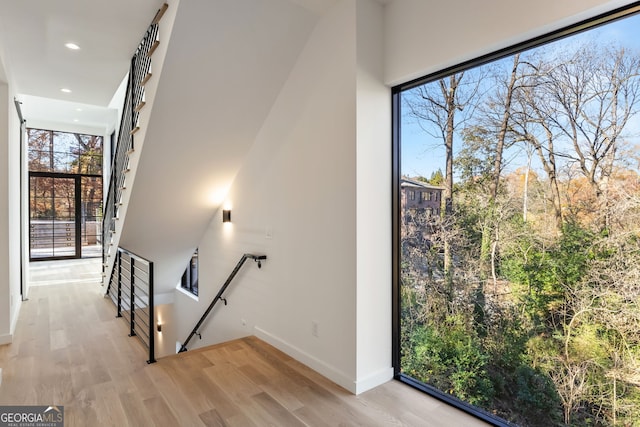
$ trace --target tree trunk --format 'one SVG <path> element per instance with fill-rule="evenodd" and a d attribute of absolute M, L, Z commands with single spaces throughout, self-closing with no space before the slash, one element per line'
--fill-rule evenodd
<path fill-rule="evenodd" d="M 496 143 L 494 164 L 492 180 L 490 186 L 490 195 L 492 204 L 494 203 L 498 192 L 502 166 L 503 153 L 512 110 L 512 102 L 517 79 L 517 70 L 519 63 L 520 54 L 515 54 L 509 82 L 507 86 L 507 91 L 505 95 L 503 113 Z"/>
<path fill-rule="evenodd" d="M 444 205 L 445 227 L 449 227 L 447 219 L 451 217 L 453 210 L 452 195 L 453 197 L 453 146 L 455 126 L 456 96 L 456 91 L 462 74 L 458 75 L 453 75 L 449 77 L 449 83 L 448 87 L 441 80 L 441 87 L 446 103 L 447 118 L 445 132 L 446 167 L 445 178 Z M 444 249 L 444 273 L 446 286 L 449 291 L 450 296 L 452 299 L 453 267 L 451 245 L 450 238 L 445 230 Z"/>

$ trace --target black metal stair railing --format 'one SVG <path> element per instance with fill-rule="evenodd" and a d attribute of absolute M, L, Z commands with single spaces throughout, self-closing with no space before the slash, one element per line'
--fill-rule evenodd
<path fill-rule="evenodd" d="M 123 248 L 117 248 L 116 262 L 110 279 L 109 296 L 117 308 L 117 317 L 122 317 L 127 321 L 129 328 L 129 336 L 137 336 L 148 350 L 149 358 L 146 363 L 155 363 L 155 344 L 154 281 L 153 262 L 144 259 Z"/>
<path fill-rule="evenodd" d="M 134 135 L 139 129 L 139 115 L 145 104 L 145 85 L 151 76 L 151 56 L 159 42 L 159 28 L 158 21 L 166 9 L 166 4 L 159 11 L 132 57 L 129 71 L 129 75 L 116 147 L 113 154 L 108 188 L 104 205 L 102 237 L 103 251 L 103 269 L 107 267 L 108 259 L 112 254 L 114 235 L 116 231 L 116 222 L 120 214 L 119 210 L 122 205 L 122 194 L 126 187 L 126 181 L 129 165 L 130 156 L 134 151 Z"/>
<path fill-rule="evenodd" d="M 222 301 L 227 306 L 227 300 L 222 296 L 247 259 L 253 259 L 257 264 L 260 269 L 261 267 L 261 262 L 267 259 L 267 255 L 244 254 L 239 261 L 229 276 L 221 287 L 217 294 L 208 307 L 187 338 L 181 346 L 179 353 L 187 351 L 187 346 L 193 336 L 198 335 L 201 339 L 201 335 L 198 331 L 218 301 Z"/>
<path fill-rule="evenodd" d="M 140 113 L 146 104 L 145 87 L 152 75 L 151 60 L 153 53 L 159 45 L 159 22 L 169 6 L 166 2 L 157 12 L 131 59 L 128 79 L 117 142 L 113 149 L 110 175 L 104 203 L 102 231 L 103 263 L 103 275 L 107 276 L 107 268 L 112 264 L 106 293 L 117 306 L 118 316 L 128 319 L 131 336 L 138 336 L 149 350 L 149 363 L 155 362 L 154 351 L 154 316 L 153 263 L 126 250 L 118 247 L 118 239 L 116 235 L 116 224 L 120 217 L 123 204 L 123 193 L 131 182 L 126 182 L 130 168 L 130 156 L 134 151 L 134 136 L 140 129 Z"/>

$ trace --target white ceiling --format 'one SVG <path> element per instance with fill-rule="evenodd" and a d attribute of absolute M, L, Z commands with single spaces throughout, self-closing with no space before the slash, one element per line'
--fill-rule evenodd
<path fill-rule="evenodd" d="M 0 60 L 4 64 L 7 78 L 15 87 L 27 121 L 32 120 L 98 126 L 106 120 L 112 120 L 113 112 L 106 109 L 129 67 L 129 62 L 139 42 L 163 0 L 111 0 L 105 1 L 81 0 L 0 0 Z M 73 51 L 64 46 L 69 42 L 77 43 L 81 49 Z M 71 89 L 71 93 L 60 92 L 62 88 Z"/>
<path fill-rule="evenodd" d="M 0 0 L 0 80 L 8 80 L 15 86 L 26 121 L 55 122 L 70 126 L 81 125 L 109 128 L 113 123 L 114 110 L 108 108 L 113 96 L 129 67 L 129 62 L 140 40 L 164 0 Z M 337 0 L 289 0 L 319 16 Z M 76 43 L 81 48 L 74 51 L 64 47 L 67 42 Z M 376 0 L 384 5 L 394 0 Z M 70 89 L 71 93 L 60 92 L 62 88 Z"/>

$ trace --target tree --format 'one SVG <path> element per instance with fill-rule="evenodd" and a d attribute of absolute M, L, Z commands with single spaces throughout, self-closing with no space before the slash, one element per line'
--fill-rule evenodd
<path fill-rule="evenodd" d="M 598 201 L 597 211 L 602 211 L 601 228 L 609 227 L 610 219 L 607 198 L 607 187 L 616 162 L 620 144 L 628 123 L 638 112 L 640 97 L 640 57 L 620 47 L 603 47 L 591 43 L 573 52 L 559 54 L 552 64 L 542 76 L 541 91 L 539 95 L 547 100 L 543 105 L 548 123 L 570 142 L 574 152 L 566 152 L 567 157 L 576 163 L 589 184 Z"/>
<path fill-rule="evenodd" d="M 440 186 L 444 184 L 444 177 L 441 169 L 436 170 L 438 171 L 432 172 L 431 176 L 427 182 L 433 185 Z"/>
<path fill-rule="evenodd" d="M 591 387 L 598 387 L 598 392 L 584 397 L 602 416 L 614 425 L 621 419 L 626 423 L 640 421 L 640 412 L 637 407 L 640 394 L 637 388 L 640 383 L 640 243 L 637 238 L 629 238 L 623 234 L 613 237 L 609 236 L 597 243 L 596 248 L 602 255 L 590 261 L 588 271 L 578 288 L 573 292 L 569 301 L 571 315 L 565 329 L 565 358 L 576 364 L 590 363 L 588 371 L 591 379 Z"/>
<path fill-rule="evenodd" d="M 473 112 L 479 91 L 481 78 L 471 73 L 460 72 L 430 83 L 417 87 L 406 98 L 406 104 L 410 114 L 427 133 L 440 140 L 445 148 L 446 159 L 443 201 L 444 207 L 442 211 L 445 217 L 451 215 L 453 210 L 452 201 L 454 186 L 453 169 L 454 147 L 455 132 Z M 450 243 L 445 239 L 444 244 L 444 269 L 445 277 L 450 279 L 453 265 Z M 458 117 L 461 113 L 462 117 Z"/>
<path fill-rule="evenodd" d="M 548 177 L 550 190 L 549 194 L 554 213 L 556 229 L 558 231 L 562 230 L 563 219 L 560 191 L 558 181 L 558 155 L 556 147 L 558 137 L 549 117 L 553 114 L 547 106 L 547 100 L 541 93 L 544 75 L 550 67 L 539 57 L 529 59 L 526 64 L 528 69 L 526 82 L 518 93 L 515 100 L 511 131 L 517 139 L 530 145 L 537 154 L 543 169 Z"/>
<path fill-rule="evenodd" d="M 504 151 L 509 145 L 508 140 L 510 136 L 509 129 L 511 128 L 512 104 L 520 89 L 526 76 L 519 72 L 519 68 L 521 64 L 520 57 L 520 53 L 514 55 L 511 69 L 506 78 L 502 72 L 498 72 L 495 78 L 496 82 L 496 90 L 484 103 L 485 107 L 483 117 L 484 126 L 492 130 L 495 135 L 495 143 L 493 153 L 493 164 L 489 195 L 493 201 L 497 196 L 503 164 Z"/>
<path fill-rule="evenodd" d="M 471 125 L 463 130 L 463 147 L 456 160 L 456 164 L 459 168 L 461 176 L 476 185 L 487 185 L 485 192 L 488 196 L 488 205 L 482 230 L 482 242 L 480 256 L 480 271 L 483 279 L 491 275 L 495 287 L 496 277 L 496 255 L 499 251 L 499 241 L 498 241 L 500 221 L 495 218 L 499 213 L 496 203 L 504 164 L 504 152 L 516 141 L 509 130 L 512 126 L 512 103 L 525 81 L 525 76 L 519 70 L 521 54 L 513 55 L 510 67 L 495 65 L 491 67 L 492 73 L 493 89 L 483 96 Z M 480 287 L 478 292 L 485 292 Z"/>

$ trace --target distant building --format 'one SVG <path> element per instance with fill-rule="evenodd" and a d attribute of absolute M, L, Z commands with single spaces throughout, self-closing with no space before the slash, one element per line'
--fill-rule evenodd
<path fill-rule="evenodd" d="M 402 177 L 400 182 L 401 192 L 401 208 L 403 213 L 407 213 L 411 210 L 422 210 L 429 216 L 439 216 L 441 207 L 442 195 L 443 188 L 410 178 Z"/>
<path fill-rule="evenodd" d="M 406 177 L 402 177 L 400 182 L 401 200 L 401 209 L 402 231 L 403 239 L 407 239 L 417 245 L 430 244 L 436 217 L 439 218 L 441 211 L 442 196 L 443 188 L 431 184 Z"/>

